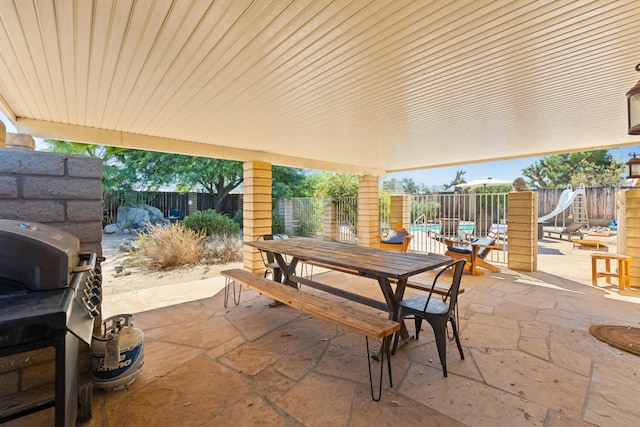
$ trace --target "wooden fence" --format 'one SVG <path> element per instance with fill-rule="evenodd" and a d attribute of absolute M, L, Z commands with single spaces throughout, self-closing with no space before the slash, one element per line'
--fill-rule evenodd
<path fill-rule="evenodd" d="M 164 192 L 123 192 L 104 196 L 104 214 L 103 225 L 116 223 L 117 208 L 122 204 L 130 203 L 151 205 L 161 210 L 165 216 L 171 216 L 171 210 L 177 210 L 185 216 L 188 210 L 188 193 Z M 604 223 L 616 220 L 616 199 L 615 195 L 619 188 L 604 187 L 586 188 L 587 215 L 589 219 Z M 539 216 L 545 215 L 553 211 L 557 205 L 562 189 L 544 189 L 538 191 L 538 198 Z M 232 194 L 226 197 L 221 211 L 231 217 L 238 211 L 242 210 L 242 194 Z M 197 193 L 196 210 L 213 209 L 213 202 L 208 193 Z M 441 209 L 453 209 L 453 207 L 446 204 Z M 568 208 L 567 214 L 572 214 L 572 208 Z M 462 201 L 468 198 L 461 198 Z"/>
<path fill-rule="evenodd" d="M 602 223 L 612 221 L 617 219 L 616 214 L 616 199 L 615 194 L 620 188 L 605 187 L 585 188 L 587 209 L 587 216 L 590 221 L 594 220 Z M 545 215 L 553 211 L 556 207 L 561 194 L 564 189 L 546 189 L 538 190 L 538 202 L 539 216 Z M 568 208 L 566 214 L 573 214 L 572 208 Z"/>
<path fill-rule="evenodd" d="M 145 192 L 121 192 L 104 196 L 103 211 L 103 225 L 112 224 L 116 223 L 118 206 L 125 204 L 146 204 L 160 209 L 165 217 L 173 216 L 173 212 L 179 212 L 181 216 L 186 216 L 188 211 L 188 193 L 143 191 Z M 242 210 L 242 194 L 230 194 L 225 198 L 222 209 L 222 213 L 226 214 L 232 218 L 237 210 Z M 203 193 L 197 193 L 196 202 L 196 210 L 202 210 L 213 209 L 213 202 L 209 194 Z"/>

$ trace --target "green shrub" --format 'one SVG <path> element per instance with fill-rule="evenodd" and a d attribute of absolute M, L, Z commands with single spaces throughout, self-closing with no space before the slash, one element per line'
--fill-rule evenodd
<path fill-rule="evenodd" d="M 241 230 L 243 227 L 243 211 L 241 210 L 239 210 L 235 212 L 232 218 L 232 219 L 239 227 Z"/>
<path fill-rule="evenodd" d="M 284 223 L 278 213 L 274 212 L 272 214 L 272 234 L 284 234 Z"/>
<path fill-rule="evenodd" d="M 239 232 L 239 225 L 227 216 L 216 212 L 212 209 L 203 211 L 199 211 L 194 214 L 187 217 L 183 220 L 183 225 L 188 228 L 198 232 L 203 232 L 206 236 L 217 235 L 237 235 Z"/>
<path fill-rule="evenodd" d="M 136 263 L 151 268 L 163 270 L 191 264 L 197 264 L 202 260 L 203 252 L 203 247 L 202 242 L 204 238 L 203 234 L 185 227 L 179 224 L 171 224 L 170 226 L 156 225 L 152 225 L 149 232 L 138 236 L 136 242 L 139 247 L 138 251 L 132 253 Z"/>

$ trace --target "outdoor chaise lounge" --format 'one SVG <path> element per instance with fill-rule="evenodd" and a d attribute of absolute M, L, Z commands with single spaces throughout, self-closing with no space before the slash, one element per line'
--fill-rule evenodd
<path fill-rule="evenodd" d="M 576 237 L 580 240 L 583 236 L 582 232 L 578 231 L 587 225 L 583 223 L 573 223 L 560 231 L 548 229 L 544 229 L 544 233 L 550 238 L 554 238 L 553 235 L 558 235 L 555 238 L 562 240 L 567 240 L 571 241 L 572 237 Z M 566 239 L 562 238 L 566 235 Z"/>
<path fill-rule="evenodd" d="M 482 274 L 482 271 L 478 270 L 478 267 L 494 272 L 499 273 L 500 269 L 486 261 L 486 259 L 491 250 L 502 250 L 502 246 L 496 245 L 496 240 L 493 238 L 477 238 L 464 247 L 454 245 L 448 246 L 445 255 L 449 256 L 457 260 L 460 259 L 464 259 L 468 262 L 465 265 L 465 270 L 470 271 L 472 275 Z"/>

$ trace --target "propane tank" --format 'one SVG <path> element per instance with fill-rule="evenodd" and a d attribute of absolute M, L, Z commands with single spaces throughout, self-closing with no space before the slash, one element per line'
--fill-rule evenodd
<path fill-rule="evenodd" d="M 128 314 L 120 314 L 109 318 L 103 321 L 101 336 L 93 336 L 91 347 L 91 373 L 94 385 L 98 388 L 110 391 L 119 390 L 126 387 L 132 383 L 142 368 L 144 363 L 143 332 L 139 329 L 133 327 L 132 319 L 134 315 Z"/>

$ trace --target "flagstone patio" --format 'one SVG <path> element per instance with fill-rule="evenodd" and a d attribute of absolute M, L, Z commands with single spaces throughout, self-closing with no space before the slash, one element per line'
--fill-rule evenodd
<path fill-rule="evenodd" d="M 131 387 L 117 392 L 94 392 L 94 416 L 85 426 L 199 426 L 240 425 L 368 426 L 377 425 L 497 426 L 637 426 L 640 422 L 640 406 L 636 405 L 640 389 L 640 358 L 602 343 L 587 332 L 592 324 L 640 325 L 640 289 L 619 291 L 616 284 L 596 287 L 543 272 L 524 274 L 504 269 L 501 274 L 463 275 L 464 294 L 460 297 L 461 337 L 466 360 L 460 360 L 455 344 L 449 343 L 447 360 L 449 376 L 444 379 L 430 328 L 426 323 L 420 339 L 400 348 L 392 360 L 394 386 L 391 390 L 385 374 L 382 401 L 374 402 L 370 398 L 364 338 L 285 306 L 269 308 L 269 299 L 248 290 L 242 290 L 240 305 L 223 306 L 223 292 L 194 301 L 137 313 L 134 324 L 145 331 L 145 367 Z M 377 282 L 333 271 L 314 276 L 328 282 L 337 282 L 371 296 L 380 296 Z M 560 260 L 567 270 L 576 269 L 569 258 Z M 33 425 L 40 425 L 42 415 L 32 417 Z"/>

